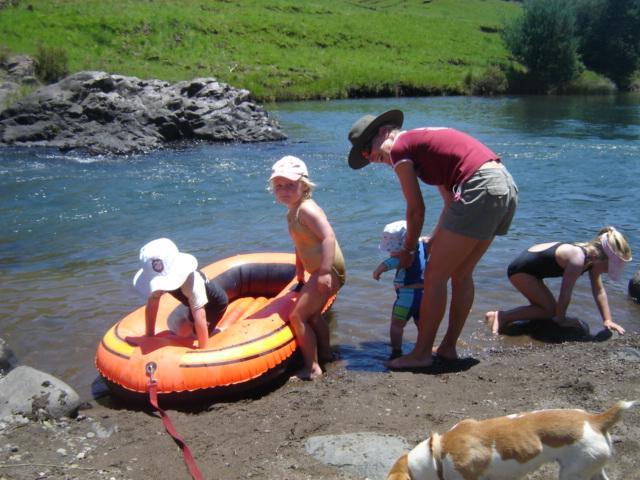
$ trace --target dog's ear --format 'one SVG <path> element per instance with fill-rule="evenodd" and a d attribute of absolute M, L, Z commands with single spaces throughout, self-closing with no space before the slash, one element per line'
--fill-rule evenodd
<path fill-rule="evenodd" d="M 395 462 L 390 471 L 387 477 L 387 480 L 411 480 L 408 464 L 408 454 L 405 453 Z"/>

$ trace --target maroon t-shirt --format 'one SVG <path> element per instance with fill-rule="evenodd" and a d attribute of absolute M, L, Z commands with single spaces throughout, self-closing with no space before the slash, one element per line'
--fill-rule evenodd
<path fill-rule="evenodd" d="M 412 161 L 417 175 L 423 182 L 432 185 L 445 185 L 450 191 L 455 186 L 460 185 L 473 175 L 484 163 L 493 160 L 500 160 L 499 156 L 480 142 L 469 135 L 451 128 L 418 128 L 401 133 L 396 139 L 390 153 L 391 162 L 394 167 L 400 161 L 408 159 Z"/>

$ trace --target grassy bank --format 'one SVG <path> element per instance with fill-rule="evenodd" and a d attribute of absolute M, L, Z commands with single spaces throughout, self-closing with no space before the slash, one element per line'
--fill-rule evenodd
<path fill-rule="evenodd" d="M 508 55 L 499 34 L 503 21 L 519 12 L 520 4 L 501 0 L 316 0 L 244 0 L 240 1 L 180 0 L 32 0 L 28 1 L 5 1 L 0 13 L 0 44 L 12 52 L 34 54 L 39 44 L 62 46 L 68 54 L 70 71 L 100 70 L 145 78 L 158 78 L 173 81 L 210 75 L 235 86 L 249 89 L 260 100 L 339 98 L 373 95 L 463 93 L 465 76 L 481 74 L 488 65 L 508 62 Z"/>

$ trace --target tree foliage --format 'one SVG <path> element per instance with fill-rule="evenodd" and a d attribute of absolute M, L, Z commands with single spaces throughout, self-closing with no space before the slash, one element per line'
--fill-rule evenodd
<path fill-rule="evenodd" d="M 616 83 L 619 88 L 625 89 L 629 86 L 633 75 L 640 67 L 640 0 L 584 0 L 579 2 L 576 13 L 577 23 L 577 33 L 580 40 L 579 51 L 586 66 L 591 69 L 606 76 Z"/>
<path fill-rule="evenodd" d="M 578 43 L 575 33 L 575 15 L 573 10 L 567 7 L 566 0 L 530 0 L 524 3 L 522 15 L 506 26 L 503 36 L 507 46 L 516 59 L 527 67 L 529 78 L 534 88 L 544 92 L 556 89 L 566 84 L 578 76 L 581 70 L 581 65 L 577 51 Z"/>

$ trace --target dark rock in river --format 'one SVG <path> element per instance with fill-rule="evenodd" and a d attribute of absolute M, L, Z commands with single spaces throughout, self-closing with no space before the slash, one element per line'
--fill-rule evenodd
<path fill-rule="evenodd" d="M 149 151 L 167 146 L 171 142 L 198 140 L 213 142 L 255 142 L 279 140 L 286 138 L 276 121 L 261 107 L 252 101 L 248 91 L 234 88 L 213 78 L 199 78 L 172 84 L 158 80 L 146 80 L 101 72 L 79 72 L 51 85 L 45 86 L 17 101 L 0 113 L 0 145 L 57 147 L 62 150 L 82 149 L 92 154 L 125 154 Z"/>
<path fill-rule="evenodd" d="M 628 292 L 631 297 L 636 301 L 640 303 L 640 267 L 635 273 L 633 277 L 629 280 L 628 287 Z"/>

